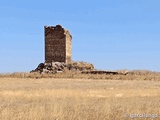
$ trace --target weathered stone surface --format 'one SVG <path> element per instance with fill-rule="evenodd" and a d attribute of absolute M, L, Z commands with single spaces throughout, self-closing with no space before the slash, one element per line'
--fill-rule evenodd
<path fill-rule="evenodd" d="M 75 62 L 68 64 L 67 64 L 63 62 L 54 62 L 50 63 L 40 63 L 36 69 L 31 71 L 32 72 L 46 73 L 50 73 L 54 74 L 58 72 L 65 72 L 65 70 L 77 70 L 79 71 L 92 70 L 94 69 L 94 66 L 92 64 L 84 62 Z"/>
<path fill-rule="evenodd" d="M 61 25 L 58 25 L 54 26 L 46 26 L 44 27 L 45 31 L 45 62 L 47 63 L 56 62 L 60 62 L 69 63 L 71 62 L 72 50 L 72 45 L 71 47 L 72 41 L 72 36 L 71 36 L 69 31 L 63 28 L 62 27 Z"/>

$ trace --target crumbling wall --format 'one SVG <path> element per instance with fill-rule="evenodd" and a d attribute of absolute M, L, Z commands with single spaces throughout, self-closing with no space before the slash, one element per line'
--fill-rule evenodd
<path fill-rule="evenodd" d="M 65 35 L 66 33 L 66 49 L 65 47 L 66 53 L 66 63 L 71 63 L 72 61 L 71 57 L 72 59 L 72 37 L 69 32 L 69 31 L 66 30 Z"/>
<path fill-rule="evenodd" d="M 72 42 L 72 37 L 69 32 L 69 31 L 63 28 L 61 27 L 63 26 L 58 25 L 56 26 L 46 26 L 44 27 L 45 31 L 45 62 L 47 63 L 56 62 L 60 62 L 69 63 L 71 62 L 72 48 L 71 46 Z"/>

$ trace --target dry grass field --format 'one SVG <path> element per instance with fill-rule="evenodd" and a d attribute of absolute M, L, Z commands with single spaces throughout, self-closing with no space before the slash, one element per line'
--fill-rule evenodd
<path fill-rule="evenodd" d="M 130 120 L 134 118 L 134 120 L 150 120 L 154 119 L 156 120 L 160 120 L 160 82 L 157 80 L 120 80 L 98 79 L 93 79 L 65 78 L 38 78 L 40 79 L 32 78 L 20 78 L 2 77 L 1 75 L 0 82 L 0 120 Z"/>

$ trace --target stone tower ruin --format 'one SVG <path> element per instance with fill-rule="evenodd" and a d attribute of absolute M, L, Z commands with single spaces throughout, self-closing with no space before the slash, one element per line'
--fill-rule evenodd
<path fill-rule="evenodd" d="M 84 62 L 76 62 L 72 61 L 71 56 L 72 58 L 72 37 L 69 31 L 65 29 L 60 25 L 55 25 L 57 26 L 44 26 L 45 40 L 45 62 L 39 64 L 35 70 L 29 71 L 32 72 L 37 72 L 41 74 L 41 73 L 54 74 L 58 72 L 64 72 L 70 70 L 76 70 L 80 72 L 81 71 L 89 70 L 93 70 L 94 68 L 93 64 L 88 63 Z"/>
<path fill-rule="evenodd" d="M 63 62 L 69 64 L 67 63 L 71 63 L 72 49 L 72 36 L 71 36 L 69 31 L 65 29 L 60 25 L 55 25 L 57 26 L 46 26 L 44 27 L 45 33 L 45 61 L 46 63 L 57 62 Z"/>

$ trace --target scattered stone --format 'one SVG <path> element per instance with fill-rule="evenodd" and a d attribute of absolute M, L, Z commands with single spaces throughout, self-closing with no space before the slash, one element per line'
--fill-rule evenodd
<path fill-rule="evenodd" d="M 50 74 L 49 73 L 53 74 L 58 73 L 65 72 L 65 70 L 75 70 L 80 71 L 89 70 L 93 70 L 94 68 L 93 64 L 88 63 L 84 62 L 73 62 L 68 64 L 63 62 L 54 62 L 50 63 L 40 63 L 36 69 L 31 71 L 32 72 L 37 72 L 41 74 L 44 73 Z"/>

